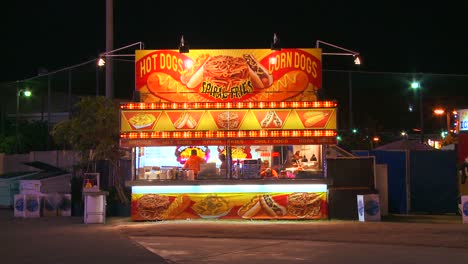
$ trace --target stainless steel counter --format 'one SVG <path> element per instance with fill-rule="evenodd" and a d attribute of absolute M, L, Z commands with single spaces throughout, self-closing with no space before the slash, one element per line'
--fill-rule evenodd
<path fill-rule="evenodd" d="M 209 180 L 196 180 L 192 181 L 180 180 L 140 180 L 128 181 L 124 184 L 127 186 L 156 186 L 179 185 L 255 185 L 288 184 L 324 184 L 328 185 L 331 184 L 331 181 L 327 179 L 279 179 L 275 180 L 271 179 L 263 179 L 241 180 L 215 179 L 211 179 Z"/>

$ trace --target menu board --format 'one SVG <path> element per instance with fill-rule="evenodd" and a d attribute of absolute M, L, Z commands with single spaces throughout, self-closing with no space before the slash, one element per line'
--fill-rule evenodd
<path fill-rule="evenodd" d="M 261 160 L 259 159 L 246 159 L 244 160 L 243 161 L 242 174 L 242 178 L 245 179 L 256 179 L 261 178 L 260 173 L 261 164 Z"/>
<path fill-rule="evenodd" d="M 211 110 L 165 110 L 121 110 L 121 132 L 144 131 L 200 131 L 237 130 L 258 130 L 281 129 L 336 129 L 336 108 L 283 109 L 253 109 L 231 110 L 227 109 Z"/>

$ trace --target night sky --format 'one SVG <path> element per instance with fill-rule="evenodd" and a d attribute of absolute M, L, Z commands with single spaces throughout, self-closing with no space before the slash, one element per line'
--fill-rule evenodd
<path fill-rule="evenodd" d="M 371 84 L 363 84 L 360 92 L 360 79 L 353 83 L 357 101 L 359 93 L 378 96 L 378 92 L 368 90 L 396 89 L 384 86 L 383 81 L 394 73 L 436 74 L 432 79 L 447 76 L 448 80 L 443 78 L 426 93 L 427 97 L 446 98 L 456 96 L 461 101 L 468 101 L 468 61 L 468 36 L 466 28 L 468 24 L 468 2 L 463 0 L 432 3 L 424 1 L 286 1 L 278 3 L 270 1 L 239 1 L 232 2 L 208 1 L 132 1 L 114 0 L 114 49 L 140 41 L 145 44 L 145 49 L 177 49 L 181 34 L 193 49 L 217 48 L 269 48 L 274 32 L 278 34 L 282 47 L 299 48 L 314 48 L 317 39 L 360 53 L 364 62 L 357 70 L 352 64 L 352 57 L 340 58 L 323 57 L 323 71 L 335 69 L 368 72 L 386 72 L 390 73 Z M 46 1 L 8 1 L 2 4 L 1 28 L 2 72 L 0 76 L 1 83 L 14 81 L 36 76 L 40 67 L 52 71 L 92 59 L 105 50 L 105 0 L 71 1 L 50 0 Z M 346 96 L 335 95 L 332 86 L 329 91 L 324 83 L 324 94 L 346 100 Z M 326 46 L 321 46 L 324 52 L 334 52 L 338 51 Z M 397 75 L 408 79 L 411 75 Z M 386 98 L 373 98 L 379 100 Z"/>

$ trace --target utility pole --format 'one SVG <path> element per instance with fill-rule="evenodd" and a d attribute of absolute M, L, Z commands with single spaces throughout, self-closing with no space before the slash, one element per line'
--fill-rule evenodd
<path fill-rule="evenodd" d="M 109 52 L 113 50 L 113 0 L 106 0 L 106 52 Z M 106 63 L 106 92 L 105 94 L 107 98 L 113 99 L 114 95 L 113 70 L 113 62 L 112 58 L 108 58 L 108 60 Z"/>

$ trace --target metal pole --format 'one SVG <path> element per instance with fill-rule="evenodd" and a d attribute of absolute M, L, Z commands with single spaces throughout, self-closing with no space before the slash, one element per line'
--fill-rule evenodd
<path fill-rule="evenodd" d="M 72 75 L 71 68 L 68 72 L 68 99 L 67 97 L 68 103 L 68 114 L 69 118 L 71 118 L 72 106 L 71 98 L 72 94 Z"/>
<path fill-rule="evenodd" d="M 48 78 L 48 92 L 47 107 L 48 111 L 47 118 L 47 131 L 46 146 L 46 150 L 49 150 L 50 148 L 50 139 L 49 135 L 50 133 L 51 115 L 51 108 L 52 104 L 51 93 L 51 75 L 49 75 Z"/>
<path fill-rule="evenodd" d="M 424 143 L 424 126 L 423 109 L 423 97 L 422 88 L 419 88 L 419 93 L 420 103 L 419 101 L 420 107 L 420 139 L 421 143 Z"/>
<path fill-rule="evenodd" d="M 110 52 L 113 48 L 113 0 L 106 0 L 106 52 Z M 113 84 L 113 63 L 112 58 L 108 57 L 106 64 L 106 97 L 111 99 L 114 97 Z"/>
<path fill-rule="evenodd" d="M 16 137 L 16 153 L 19 153 L 19 127 L 18 129 L 19 123 L 19 100 L 20 92 L 19 85 L 19 81 L 17 81 L 16 94 L 16 123 L 15 127 Z"/>
<path fill-rule="evenodd" d="M 96 74 L 95 78 L 96 83 L 95 85 L 96 87 L 95 86 L 96 92 L 95 90 L 96 97 L 99 96 L 99 67 L 100 66 L 96 65 Z"/>
<path fill-rule="evenodd" d="M 448 111 L 446 111 L 446 121 L 447 129 L 447 133 L 450 133 L 450 112 Z"/>
<path fill-rule="evenodd" d="M 350 130 L 352 130 L 354 125 L 353 124 L 353 117 L 352 100 L 352 75 L 351 71 L 348 72 L 349 88 L 349 126 Z"/>

